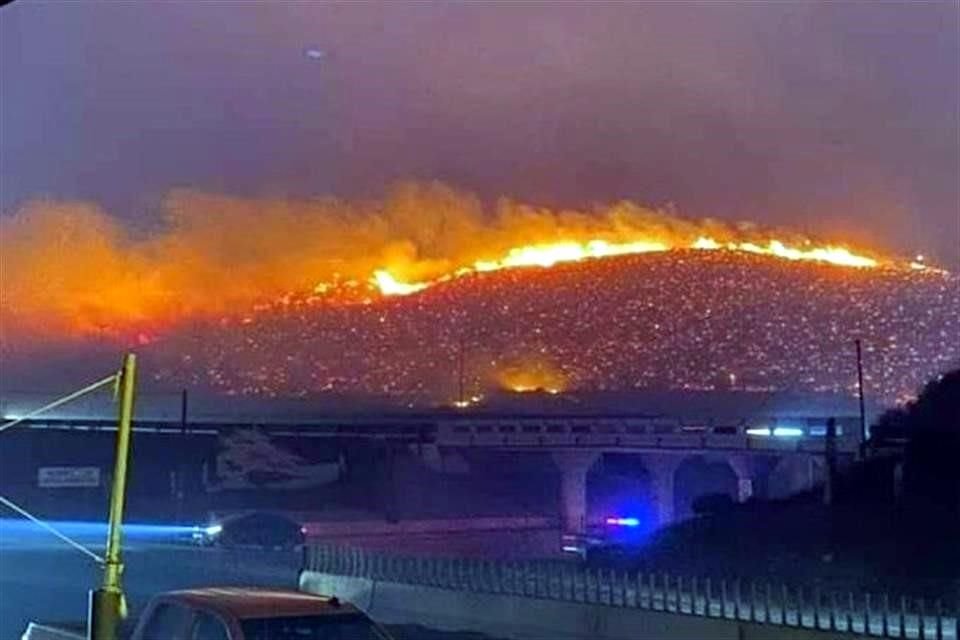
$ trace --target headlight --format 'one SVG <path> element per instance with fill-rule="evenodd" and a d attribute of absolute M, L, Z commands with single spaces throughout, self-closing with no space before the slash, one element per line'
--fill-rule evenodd
<path fill-rule="evenodd" d="M 214 524 L 209 526 L 204 529 L 204 533 L 208 536 L 215 536 L 222 532 L 222 525 L 218 524 Z"/>

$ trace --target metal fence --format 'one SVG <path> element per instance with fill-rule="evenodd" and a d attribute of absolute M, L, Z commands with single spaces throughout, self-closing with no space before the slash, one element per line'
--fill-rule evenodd
<path fill-rule="evenodd" d="M 355 548 L 318 544 L 305 548 L 305 570 L 324 573 L 470 592 L 644 609 L 672 613 L 891 638 L 908 638 L 922 640 L 958 640 L 958 618 L 960 603 L 928 602 L 920 598 L 892 597 L 887 594 L 825 592 L 819 589 L 749 581 L 686 577 L 660 573 L 592 568 L 560 561 L 504 561 L 469 558 L 406 556 Z"/>

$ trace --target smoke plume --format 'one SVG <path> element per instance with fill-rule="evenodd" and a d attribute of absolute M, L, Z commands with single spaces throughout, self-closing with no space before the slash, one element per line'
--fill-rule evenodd
<path fill-rule="evenodd" d="M 750 225 L 725 225 L 712 220 L 688 221 L 671 212 L 624 201 L 583 210 L 552 210 L 503 198 L 487 206 L 474 195 L 437 182 L 419 183 L 405 182 L 390 188 L 382 198 L 369 200 L 244 198 L 186 190 L 172 191 L 162 202 L 160 231 L 143 237 L 131 233 L 100 207 L 84 202 L 33 201 L 0 220 L 0 316 L 4 343 L 29 337 L 129 335 L 161 329 L 184 319 L 215 317 L 293 292 L 311 292 L 321 283 L 367 282 L 375 270 L 387 268 L 397 278 L 414 281 L 434 278 L 480 260 L 496 259 L 514 247 L 539 243 L 597 240 L 612 242 L 650 241 L 685 247 L 703 235 L 720 241 L 770 238 Z M 804 239 L 779 232 L 778 237 L 801 243 Z"/>

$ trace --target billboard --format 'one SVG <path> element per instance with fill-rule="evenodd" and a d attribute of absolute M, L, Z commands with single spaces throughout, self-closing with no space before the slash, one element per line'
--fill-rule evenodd
<path fill-rule="evenodd" d="M 61 467 L 38 467 L 37 481 L 39 488 L 62 488 L 95 487 L 100 486 L 100 468 L 88 466 L 84 467 L 70 466 Z"/>

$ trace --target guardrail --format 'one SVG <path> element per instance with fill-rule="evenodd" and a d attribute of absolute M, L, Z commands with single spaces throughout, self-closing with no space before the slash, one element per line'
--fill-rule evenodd
<path fill-rule="evenodd" d="M 892 597 L 887 594 L 823 592 L 819 589 L 737 580 L 719 580 L 649 572 L 591 568 L 560 561 L 502 561 L 467 558 L 404 556 L 355 548 L 318 544 L 305 548 L 305 571 L 469 592 L 643 609 L 664 612 L 889 638 L 908 638 L 920 640 L 960 640 L 958 625 L 960 603 L 926 602 L 920 598 Z"/>
<path fill-rule="evenodd" d="M 774 416 L 747 418 L 718 422 L 708 419 L 693 421 L 664 417 L 535 417 L 523 416 L 507 417 L 463 416 L 439 420 L 435 437 L 437 445 L 460 447 L 501 447 L 511 448 L 570 447 L 637 449 L 697 449 L 742 450 L 773 453 L 794 452 L 823 453 L 826 448 L 826 419 L 786 419 L 788 427 L 781 426 L 785 421 Z M 843 453 L 856 453 L 860 444 L 856 418 L 838 418 L 837 451 Z"/>

